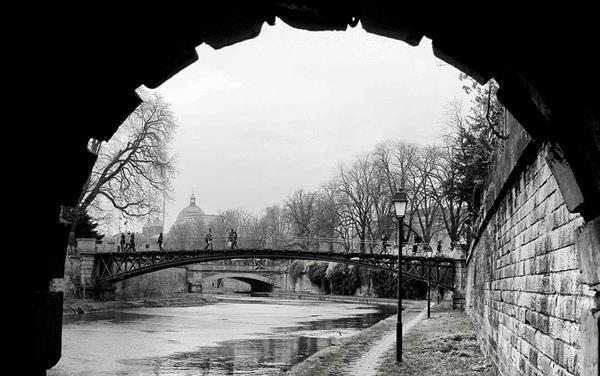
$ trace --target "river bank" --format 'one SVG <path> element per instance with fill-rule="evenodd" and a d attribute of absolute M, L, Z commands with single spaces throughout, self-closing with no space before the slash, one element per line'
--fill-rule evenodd
<path fill-rule="evenodd" d="M 285 375 L 296 376 L 325 375 L 350 375 L 353 371 L 352 367 L 358 359 L 391 332 L 395 331 L 397 320 L 397 315 L 393 315 L 351 336 L 339 339 L 329 347 L 322 350 L 314 354 L 301 363 L 297 364 L 288 371 Z M 410 302 L 404 302 L 403 317 L 405 320 L 410 321 L 416 318 L 425 306 L 425 302 L 421 301 L 412 301 Z"/>
<path fill-rule="evenodd" d="M 361 296 L 326 295 L 322 294 L 298 293 L 275 292 L 271 294 L 273 297 L 289 299 L 308 300 L 327 301 L 347 303 L 361 304 L 376 305 L 397 306 L 399 300 L 395 299 Z"/>
<path fill-rule="evenodd" d="M 150 297 L 141 299 L 126 301 L 98 301 L 86 299 L 81 299 L 65 298 L 63 305 L 63 314 L 67 315 L 72 314 L 80 314 L 93 312 L 139 308 L 160 307 L 184 307 L 199 306 L 208 304 L 212 304 L 218 301 L 214 295 L 195 293 L 182 293 L 177 295 L 162 297 Z"/>
<path fill-rule="evenodd" d="M 431 319 L 417 317 L 414 313 L 420 307 L 414 306 L 403 311 L 403 321 L 405 325 L 415 319 L 420 319 L 403 337 L 403 364 L 396 363 L 395 335 L 397 315 L 392 316 L 352 336 L 341 339 L 327 348 L 315 353 L 304 361 L 291 368 L 285 375 L 289 376 L 330 375 L 356 375 L 356 362 L 370 363 L 371 367 L 360 371 L 361 375 L 391 376 L 399 374 L 413 376 L 427 375 L 438 376 L 447 375 L 490 376 L 494 374 L 491 366 L 479 349 L 476 339 L 475 329 L 464 311 L 452 309 L 451 302 L 444 302 L 438 306 L 432 307 Z M 378 353 L 371 351 L 391 336 L 395 338 Z"/>
<path fill-rule="evenodd" d="M 234 300 L 253 295 L 248 294 L 222 293 L 181 293 L 176 295 L 163 297 L 150 297 L 133 300 L 123 301 L 99 301 L 87 299 L 83 299 L 65 298 L 63 305 L 63 314 L 80 314 L 99 311 L 155 307 L 163 307 L 167 306 L 180 307 L 197 306 L 216 303 L 221 300 Z M 397 305 L 397 299 L 390 299 L 373 297 L 355 296 L 325 295 L 302 293 L 289 293 L 276 292 L 257 297 L 264 298 L 301 300 L 316 301 L 326 301 L 344 303 L 393 306 Z"/>

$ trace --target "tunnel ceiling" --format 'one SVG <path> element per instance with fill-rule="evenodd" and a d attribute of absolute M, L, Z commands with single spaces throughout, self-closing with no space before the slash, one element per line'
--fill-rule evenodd
<path fill-rule="evenodd" d="M 575 192 L 566 204 L 589 221 L 600 216 L 600 184 L 599 73 L 596 53 L 600 44 L 595 4 L 547 3 L 531 5 L 493 2 L 476 4 L 385 1 L 279 1 L 240 1 L 198 2 L 195 6 L 169 3 L 139 5 L 131 11 L 122 4 L 110 6 L 58 3 L 26 4 L 27 9 L 7 10 L 5 61 L 4 78 L 15 84 L 4 90 L 11 99 L 6 111 L 16 117 L 17 121 L 5 121 L 10 143 L 14 158 L 7 160 L 7 178 L 19 193 L 10 199 L 11 228 L 22 228 L 23 236 L 11 236 L 16 239 L 30 238 L 34 233 L 42 244 L 28 260 L 27 278 L 21 279 L 31 331 L 27 364 L 38 369 L 49 368 L 60 359 L 60 317 L 62 304 L 56 296 L 47 293 L 50 278 L 63 278 L 68 227 L 58 221 L 61 205 L 74 206 L 96 158 L 86 148 L 89 138 L 108 139 L 140 101 L 134 90 L 142 85 L 156 87 L 199 58 L 193 49 L 203 43 L 217 49 L 259 36 L 262 28 L 279 21 L 308 31 L 345 30 L 350 27 L 362 27 L 368 32 L 415 46 L 424 37 L 431 39 L 435 55 L 482 82 L 494 77 L 500 86 L 498 97 L 536 140 L 550 142 L 555 163 L 554 174 L 562 191 Z M 35 223 L 31 221 L 31 211 L 36 213 Z"/>
<path fill-rule="evenodd" d="M 66 181 L 47 204 L 54 223 L 60 204 L 73 205 L 94 161 L 94 156 L 84 149 L 89 138 L 108 139 L 139 102 L 135 89 L 141 85 L 155 88 L 198 59 L 194 48 L 204 43 L 218 49 L 259 36 L 262 29 L 280 21 L 307 31 L 342 31 L 352 27 L 362 27 L 368 32 L 415 46 L 425 37 L 431 39 L 435 55 L 483 83 L 492 77 L 500 83 L 499 98 L 535 139 L 553 143 L 564 174 L 556 177 L 560 184 L 574 186 L 579 193 L 571 207 L 588 221 L 600 215 L 600 183 L 599 76 L 595 52 L 600 44 L 591 7 L 570 10 L 563 5 L 554 9 L 548 4 L 531 11 L 506 5 L 468 7 L 454 4 L 442 7 L 424 2 L 420 5 L 388 1 L 287 1 L 220 2 L 216 5 L 191 7 L 162 4 L 160 8 L 146 7 L 130 14 L 119 7 L 81 10 L 75 13 L 58 7 L 35 20 L 36 37 L 31 44 L 36 57 L 30 59 L 31 69 L 41 80 L 36 84 L 48 90 L 41 106 L 52 106 L 48 112 L 59 111 L 60 120 L 42 121 L 38 126 L 41 135 L 33 140 L 35 155 L 56 166 L 70 166 L 64 171 L 42 171 L 48 179 Z"/>

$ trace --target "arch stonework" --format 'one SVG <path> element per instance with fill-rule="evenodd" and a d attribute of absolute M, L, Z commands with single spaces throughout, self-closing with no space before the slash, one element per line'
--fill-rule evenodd
<path fill-rule="evenodd" d="M 228 278 L 244 282 L 250 285 L 252 292 L 261 292 L 270 291 L 274 288 L 280 287 L 279 285 L 280 275 L 275 275 L 272 277 L 263 276 L 255 273 L 205 273 L 209 275 L 203 276 L 202 283 L 209 283 L 214 280 L 223 279 Z"/>
<path fill-rule="evenodd" d="M 600 180 L 599 73 L 593 47 L 600 44 L 592 6 L 553 6 L 549 3 L 529 14 L 524 8 L 495 7 L 492 12 L 484 6 L 445 8 L 394 2 L 338 1 L 324 2 L 288 0 L 234 3 L 226 2 L 217 8 L 206 6 L 200 11 L 177 6 L 163 12 L 162 29 L 149 39 L 127 13 L 119 20 L 122 9 L 110 9 L 73 16 L 72 12 L 56 7 L 29 18 L 28 32 L 38 37 L 16 54 L 30 82 L 22 84 L 23 88 L 38 87 L 52 90 L 55 94 L 36 104 L 36 111 L 27 111 L 37 134 L 31 138 L 31 127 L 17 128 L 17 137 L 28 141 L 29 157 L 19 165 L 23 171 L 39 171 L 21 181 L 18 202 L 28 202 L 35 194 L 40 181 L 56 181 L 64 183 L 47 200 L 37 203 L 39 237 L 43 239 L 49 251 L 38 254 L 29 264 L 29 274 L 23 295 L 25 311 L 31 313 L 32 328 L 29 338 L 34 350 L 28 349 L 29 366 L 37 370 L 49 369 L 60 360 L 62 295 L 48 291 L 49 280 L 63 277 L 68 228 L 57 221 L 62 205 L 73 206 L 96 158 L 85 148 L 90 137 L 106 141 L 140 101 L 134 90 L 141 85 L 155 88 L 198 58 L 194 48 L 203 42 L 216 49 L 256 37 L 265 23 L 272 25 L 277 17 L 290 26 L 312 31 L 343 30 L 360 24 L 366 31 L 415 45 L 424 37 L 432 39 L 434 54 L 481 82 L 494 78 L 500 85 L 499 98 L 535 140 L 549 144 L 549 166 L 570 212 L 582 214 L 583 223 L 579 231 L 585 239 L 597 239 L 600 213 Z M 593 268 L 600 257 L 600 248 L 592 241 L 584 251 Z M 30 109 L 32 99 L 28 92 L 18 96 L 24 108 Z M 156 16 L 150 12 L 137 9 L 136 16 L 142 21 Z M 588 274 L 593 287 L 599 285 L 598 276 L 592 268 Z M 40 160 L 51 166 L 69 166 L 62 169 L 39 169 Z M 59 108 L 60 122 L 49 122 L 47 114 L 56 113 Z M 103 109 L 89 116 L 90 105 L 100 103 Z M 18 219 L 27 224 L 26 211 L 22 211 Z M 575 24 L 565 26 L 565 20 L 573 20 Z M 111 20 L 110 28 L 105 27 L 107 18 Z"/>

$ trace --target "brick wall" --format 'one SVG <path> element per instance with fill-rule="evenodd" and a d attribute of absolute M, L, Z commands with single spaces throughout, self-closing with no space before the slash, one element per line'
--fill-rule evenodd
<path fill-rule="evenodd" d="M 576 241 L 576 231 L 584 223 L 579 214 L 570 214 L 546 161 L 549 145 L 534 145 L 527 139 L 516 153 L 522 159 L 513 158 L 509 164 L 498 166 L 504 169 L 502 180 L 489 183 L 479 235 L 467 258 L 466 308 L 475 323 L 481 348 L 495 365 L 499 375 L 582 375 L 581 320 L 582 314 L 598 304 L 595 292 L 582 282 Z M 514 154 L 514 150 L 504 150 Z"/>

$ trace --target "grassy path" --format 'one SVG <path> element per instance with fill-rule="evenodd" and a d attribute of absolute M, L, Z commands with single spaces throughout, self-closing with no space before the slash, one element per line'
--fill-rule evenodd
<path fill-rule="evenodd" d="M 354 335 L 337 340 L 333 345 L 314 354 L 301 363 L 291 368 L 285 375 L 298 376 L 332 375 L 333 376 L 350 375 L 352 371 L 351 366 L 361 355 L 369 351 L 373 345 L 379 342 L 391 332 L 395 333 L 397 318 L 396 314 Z M 406 324 L 419 314 L 423 307 L 424 302 L 411 302 L 403 313 Z"/>
<path fill-rule="evenodd" d="M 350 366 L 350 370 L 349 374 L 352 376 L 373 376 L 376 374 L 376 370 L 382 361 L 382 357 L 390 348 L 395 350 L 396 338 L 396 332 L 392 331 L 386 335 L 367 352 L 360 357 L 357 361 L 353 362 Z M 423 308 L 417 316 L 413 316 L 411 320 L 406 320 L 405 314 L 406 316 L 408 310 L 403 312 L 403 324 L 402 335 L 404 336 L 426 316 L 426 308 Z M 397 315 L 393 316 L 397 318 Z"/>
<path fill-rule="evenodd" d="M 432 308 L 431 319 L 423 318 L 414 322 L 412 329 L 408 324 L 421 313 L 424 303 L 403 311 L 405 335 L 403 337 L 403 364 L 396 364 L 395 344 L 396 314 L 350 337 L 342 338 L 329 347 L 314 354 L 306 360 L 290 369 L 286 375 L 297 376 L 328 375 L 334 376 L 353 375 L 365 375 L 387 376 L 396 375 L 419 376 L 440 376 L 444 375 L 457 376 L 494 376 L 493 368 L 486 360 L 480 350 L 476 339 L 474 327 L 464 311 L 451 310 L 451 302 L 445 302 Z"/>
<path fill-rule="evenodd" d="M 492 367 L 481 352 L 476 339 L 474 327 L 464 311 L 452 310 L 450 304 L 446 303 L 439 307 L 432 308 L 431 319 L 423 319 L 403 340 L 403 361 L 400 365 L 396 363 L 394 349 L 387 351 L 375 374 L 379 376 L 399 375 L 418 376 L 424 375 L 433 376 L 451 375 L 462 376 L 490 376 L 494 375 Z"/>

